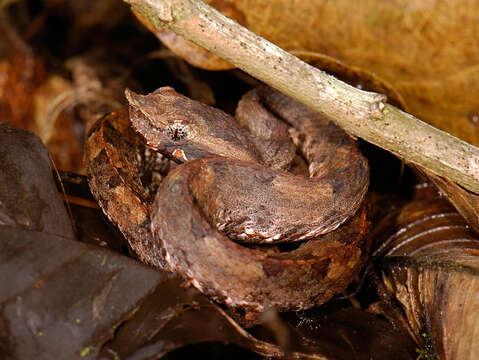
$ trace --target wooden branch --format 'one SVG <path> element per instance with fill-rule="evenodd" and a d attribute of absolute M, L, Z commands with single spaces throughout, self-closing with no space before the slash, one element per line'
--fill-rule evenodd
<path fill-rule="evenodd" d="M 359 137 L 389 151 L 405 161 L 421 166 L 438 175 L 449 178 L 471 191 L 479 194 L 479 149 L 445 132 L 426 124 L 413 116 L 385 103 L 386 99 L 384 95 L 363 91 L 348 85 L 311 66 L 266 40 L 256 35 L 201 1 L 195 0 L 123 0 L 131 5 L 133 9 L 149 21 L 153 27 L 159 30 L 167 28 L 201 46 L 262 81 L 305 104 L 328 117 L 354 137 Z"/>

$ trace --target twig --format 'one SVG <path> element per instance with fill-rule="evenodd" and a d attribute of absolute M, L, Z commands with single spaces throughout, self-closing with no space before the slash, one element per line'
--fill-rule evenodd
<path fill-rule="evenodd" d="M 424 167 L 437 175 L 449 178 L 471 191 L 479 194 L 479 149 L 449 134 L 431 126 L 410 115 L 388 104 L 384 96 L 376 93 L 366 92 L 348 85 L 307 64 L 266 40 L 256 35 L 202 2 L 197 0 L 123 0 L 132 6 L 134 10 L 150 22 L 153 27 L 159 30 L 167 28 L 199 45 L 235 65 L 244 71 L 323 114 L 335 122 L 352 136 L 359 137 L 389 151 L 405 161 Z"/>

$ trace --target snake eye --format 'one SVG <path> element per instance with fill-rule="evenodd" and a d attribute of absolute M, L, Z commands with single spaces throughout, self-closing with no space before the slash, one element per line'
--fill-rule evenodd
<path fill-rule="evenodd" d="M 171 140 L 175 141 L 179 141 L 183 139 L 188 135 L 188 131 L 186 127 L 184 125 L 180 124 L 172 124 L 167 127 L 165 131 L 166 136 L 168 136 Z"/>

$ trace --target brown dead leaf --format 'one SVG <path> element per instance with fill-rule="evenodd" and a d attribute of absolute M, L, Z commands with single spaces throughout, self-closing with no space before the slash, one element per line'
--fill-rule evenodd
<path fill-rule="evenodd" d="M 205 50 L 199 46 L 177 35 L 173 31 L 166 29 L 159 31 L 154 30 L 155 35 L 162 41 L 162 43 L 180 57 L 184 59 L 192 65 L 207 70 L 226 70 L 233 69 L 235 66 L 229 63 L 215 55 Z M 147 20 L 142 20 L 142 15 L 135 13 L 138 19 L 147 25 Z"/>
<path fill-rule="evenodd" d="M 82 162 L 83 132 L 84 125 L 81 120 L 76 115 L 72 107 L 64 104 L 68 99 L 68 95 L 73 93 L 73 87 L 70 81 L 57 75 L 50 75 L 43 84 L 36 89 L 33 97 L 33 118 L 34 122 L 29 129 L 35 132 L 46 145 L 51 154 L 56 167 L 60 169 L 81 173 L 85 173 Z"/>
<path fill-rule="evenodd" d="M 475 231 L 479 233 L 479 195 L 471 192 L 463 188 L 457 184 L 446 178 L 441 177 L 431 173 L 423 168 L 416 168 L 424 175 L 435 185 L 440 192 L 446 196 L 460 214 L 465 218 L 468 223 Z"/>
<path fill-rule="evenodd" d="M 379 225 L 382 230 L 375 234 L 375 259 L 380 265 L 385 287 L 390 290 L 401 304 L 416 341 L 424 346 L 431 346 L 429 352 L 433 351 L 439 359 L 476 359 L 478 355 L 478 342 L 476 337 L 479 312 L 479 299 L 476 295 L 479 290 L 479 240 L 476 233 L 471 230 L 465 221 L 445 199 L 436 198 L 416 201 L 407 205 L 387 218 Z"/>
<path fill-rule="evenodd" d="M 79 103 L 101 99 L 97 94 L 87 96 L 88 89 L 73 86 L 72 82 L 63 77 L 56 74 L 45 74 L 45 67 L 43 59 L 36 55 L 31 47 L 22 40 L 14 26 L 11 25 L 6 17 L 0 17 L 0 52 L 3 56 L 0 60 L 0 115 L 3 121 L 7 121 L 12 126 L 29 130 L 35 132 L 46 145 L 57 168 L 78 172 L 84 172 L 82 158 L 84 125 L 73 109 Z"/>
<path fill-rule="evenodd" d="M 166 29 L 159 31 L 153 28 L 143 16 L 137 12 L 133 11 L 136 17 L 153 33 L 160 39 L 165 46 L 192 65 L 207 70 L 226 70 L 233 69 L 235 66 L 229 63 L 215 55 L 205 50 L 199 46 L 175 34 L 173 31 Z M 233 0 L 205 0 L 204 2 L 212 6 L 230 18 L 242 25 L 246 27 L 246 21 L 243 13 L 239 11 Z"/>
<path fill-rule="evenodd" d="M 20 228 L 35 231 L 39 231 L 57 236 L 74 239 L 71 223 L 63 204 L 58 196 L 51 172 L 49 155 L 39 138 L 28 132 L 12 128 L 5 124 L 0 124 L 0 226 Z"/>
<path fill-rule="evenodd" d="M 45 71 L 43 62 L 36 56 L 28 45 L 19 37 L 14 28 L 4 16 L 0 16 L 0 118 L 4 121 L 8 120 L 11 125 L 19 128 L 30 129 L 33 125 L 33 95 L 36 90 L 45 79 Z"/>

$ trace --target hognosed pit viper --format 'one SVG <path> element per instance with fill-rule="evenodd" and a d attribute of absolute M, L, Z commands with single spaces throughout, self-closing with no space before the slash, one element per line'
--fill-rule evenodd
<path fill-rule="evenodd" d="M 235 308 L 258 311 L 270 308 L 280 311 L 305 309 L 322 303 L 344 289 L 355 276 L 364 258 L 365 209 L 361 205 L 368 188 L 369 174 L 367 161 L 361 154 L 355 141 L 332 122 L 303 105 L 275 90 L 264 86 L 250 91 L 239 102 L 235 117 L 180 95 L 168 86 L 143 96 L 126 89 L 129 108 L 109 115 L 90 131 L 88 138 L 89 171 L 91 188 L 106 213 L 122 230 L 135 250 L 144 261 L 176 272 L 212 298 Z M 138 176 L 130 173 L 146 162 L 134 153 L 143 146 L 129 127 L 129 121 L 150 147 L 177 163 L 160 184 L 154 197 L 144 190 Z M 132 214 L 130 224 L 121 216 L 121 208 Z M 347 226 L 339 226 L 349 220 Z"/>

